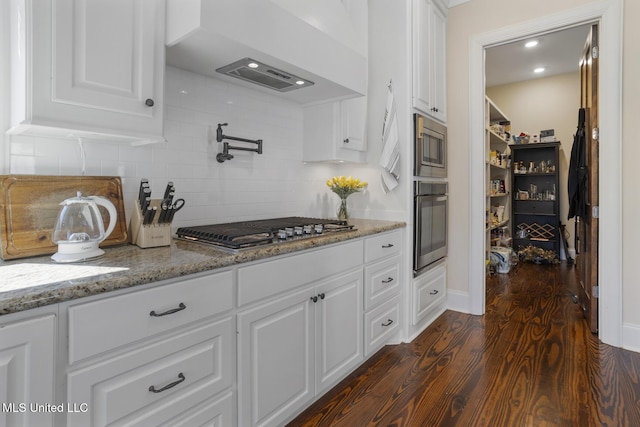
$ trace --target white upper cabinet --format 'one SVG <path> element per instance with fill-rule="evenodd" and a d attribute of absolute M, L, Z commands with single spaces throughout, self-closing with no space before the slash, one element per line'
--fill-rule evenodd
<path fill-rule="evenodd" d="M 418 110 L 446 124 L 446 13 L 434 0 L 413 0 L 413 107 Z"/>
<path fill-rule="evenodd" d="M 164 74 L 165 63 L 164 48 L 165 8 L 164 0 L 112 0 L 108 1 L 70 0 L 43 1 L 23 0 L 12 0 L 12 64 L 14 69 L 12 87 L 12 133 L 21 133 L 92 138 L 143 143 L 162 141 Z"/>
<path fill-rule="evenodd" d="M 320 161 L 335 161 L 366 162 L 366 132 L 367 97 L 359 97 L 340 101 L 310 106 L 303 108 L 303 161 L 311 162 Z"/>

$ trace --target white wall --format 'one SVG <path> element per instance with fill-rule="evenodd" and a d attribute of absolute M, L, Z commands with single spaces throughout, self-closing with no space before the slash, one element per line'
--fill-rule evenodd
<path fill-rule="evenodd" d="M 560 222 L 566 225 L 569 233 L 568 241 L 570 248 L 574 248 L 574 219 L 567 220 L 568 206 L 567 177 L 573 139 L 576 130 L 580 103 L 580 77 L 576 67 L 576 72 L 572 73 L 486 88 L 486 93 L 510 119 L 512 124 L 512 132 L 516 135 L 523 131 L 532 134 L 536 134 L 545 129 L 554 129 L 556 137 L 561 142 L 560 151 L 560 173 L 559 178 L 560 186 L 557 190 L 559 195 L 560 209 Z"/>
<path fill-rule="evenodd" d="M 637 163 L 640 158 L 640 144 L 638 144 L 638 123 L 640 119 L 640 83 L 638 79 L 640 75 L 640 57 L 638 43 L 640 39 L 640 28 L 637 24 L 637 19 L 640 15 L 640 3 L 636 0 L 624 0 L 623 86 L 622 97 L 623 102 L 622 155 L 622 204 L 623 256 L 622 261 L 623 269 L 622 273 L 623 299 L 623 341 L 626 347 L 640 352 L 640 311 L 637 307 L 640 303 L 640 277 L 637 272 L 640 235 L 640 200 L 638 186 L 640 179 L 640 168 Z"/>

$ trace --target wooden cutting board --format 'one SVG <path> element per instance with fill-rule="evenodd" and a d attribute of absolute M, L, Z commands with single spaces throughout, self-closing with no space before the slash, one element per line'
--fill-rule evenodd
<path fill-rule="evenodd" d="M 93 195 L 106 197 L 115 205 L 117 214 L 116 226 L 111 234 L 100 246 L 108 246 L 126 243 L 128 239 L 121 179 L 117 177 L 103 176 L 54 176 L 32 175 L 0 175 L 0 232 L 1 256 L 4 260 L 56 253 L 57 247 L 51 239 L 57 216 L 61 209 L 60 202 L 77 195 L 78 190 L 85 196 Z M 109 214 L 103 207 L 99 207 L 105 223 L 105 230 L 109 222 Z"/>

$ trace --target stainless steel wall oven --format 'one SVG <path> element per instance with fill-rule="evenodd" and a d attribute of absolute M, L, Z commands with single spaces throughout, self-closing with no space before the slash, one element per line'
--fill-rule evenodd
<path fill-rule="evenodd" d="M 414 276 L 418 275 L 429 265 L 447 255 L 447 217 L 448 213 L 447 182 L 434 182 L 414 181 L 414 188 L 414 261 L 413 266 Z"/>
<path fill-rule="evenodd" d="M 414 176 L 424 177 L 445 178 L 447 175 L 447 130 L 445 126 L 437 122 L 419 114 L 414 114 L 415 131 L 414 152 L 415 157 Z"/>

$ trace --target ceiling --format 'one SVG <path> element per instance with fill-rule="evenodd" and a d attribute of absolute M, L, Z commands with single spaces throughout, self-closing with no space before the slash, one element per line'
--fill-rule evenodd
<path fill-rule="evenodd" d="M 591 24 L 586 24 L 580 26 L 532 37 L 486 49 L 485 69 L 486 73 L 486 87 L 518 82 L 578 71 L 578 64 Z M 531 40 L 538 40 L 538 45 L 532 48 L 525 48 L 525 43 Z M 545 71 L 541 73 L 534 73 L 533 68 L 544 67 Z"/>

